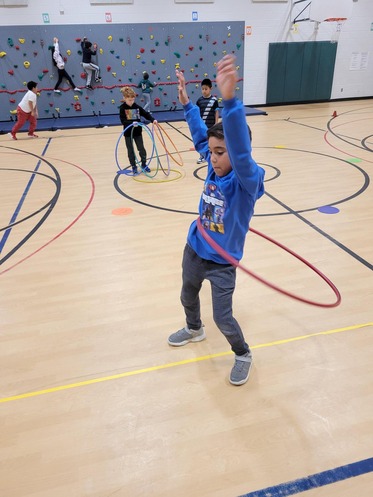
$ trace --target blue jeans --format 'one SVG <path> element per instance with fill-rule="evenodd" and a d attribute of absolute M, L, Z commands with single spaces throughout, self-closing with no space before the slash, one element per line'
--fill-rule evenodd
<path fill-rule="evenodd" d="M 149 93 L 142 93 L 142 95 L 144 99 L 145 103 L 144 102 L 143 108 L 145 111 L 150 112 L 151 102 L 151 94 Z"/>
<path fill-rule="evenodd" d="M 210 281 L 212 296 L 213 318 L 218 328 L 230 343 L 232 351 L 237 355 L 243 355 L 250 350 L 246 342 L 239 324 L 233 316 L 232 304 L 233 294 L 235 288 L 236 274 L 236 268 L 229 264 L 221 264 L 200 258 L 187 243 L 184 250 L 182 265 L 182 279 L 181 302 L 184 308 L 188 328 L 198 330 L 202 325 L 200 313 L 200 300 L 199 295 L 204 279 Z"/>

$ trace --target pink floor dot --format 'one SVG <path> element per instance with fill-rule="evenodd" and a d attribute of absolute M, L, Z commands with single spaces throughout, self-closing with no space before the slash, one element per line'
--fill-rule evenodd
<path fill-rule="evenodd" d="M 133 211 L 133 209 L 129 208 L 116 208 L 118 209 L 114 209 L 112 212 L 113 215 L 122 216 L 128 215 L 132 213 Z"/>

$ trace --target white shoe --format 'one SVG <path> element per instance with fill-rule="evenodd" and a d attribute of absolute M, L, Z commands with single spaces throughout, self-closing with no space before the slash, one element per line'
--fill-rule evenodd
<path fill-rule="evenodd" d="M 76 87 L 75 87 L 73 91 L 82 93 L 82 90 L 80 88 Z"/>
<path fill-rule="evenodd" d="M 57 89 L 58 90 L 54 90 L 54 93 L 61 94 L 61 91 Z"/>

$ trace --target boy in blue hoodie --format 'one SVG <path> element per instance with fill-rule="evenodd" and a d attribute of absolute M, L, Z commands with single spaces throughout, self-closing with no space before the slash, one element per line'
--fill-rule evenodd
<path fill-rule="evenodd" d="M 238 78 L 234 55 L 226 55 L 218 64 L 217 85 L 223 99 L 222 121 L 208 129 L 200 116 L 199 108 L 191 103 L 187 94 L 184 74 L 177 70 L 179 102 L 183 105 L 186 119 L 197 151 L 206 158 L 208 164 L 207 175 L 199 205 L 199 212 L 201 223 L 208 235 L 232 257 L 239 261 L 242 257 L 245 241 L 256 200 L 264 194 L 264 170 L 252 159 L 251 134 L 247 124 L 243 104 L 234 96 Z M 252 355 L 239 324 L 233 316 L 232 304 L 236 278 L 236 267 L 228 263 L 203 237 L 194 221 L 190 227 L 183 256 L 181 301 L 186 315 L 186 326 L 169 336 L 168 343 L 173 346 L 182 346 L 190 342 L 199 342 L 206 338 L 204 327 L 201 320 L 199 292 L 205 279 L 210 281 L 212 293 L 213 318 L 217 326 L 229 342 L 236 358 L 228 380 L 234 385 L 242 385 L 248 380 L 252 362 Z"/>

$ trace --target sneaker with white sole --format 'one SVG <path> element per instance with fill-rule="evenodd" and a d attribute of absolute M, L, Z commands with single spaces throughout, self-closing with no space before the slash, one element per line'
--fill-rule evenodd
<path fill-rule="evenodd" d="M 13 140 L 17 140 L 17 138 L 15 134 L 11 132 L 9 133 L 8 134 L 9 138 Z"/>
<path fill-rule="evenodd" d="M 77 87 L 76 86 L 73 90 L 73 91 L 81 93 L 83 93 L 82 89 L 81 89 Z"/>
<path fill-rule="evenodd" d="M 229 380 L 231 384 L 236 385 L 242 385 L 247 382 L 250 372 L 252 364 L 252 356 L 251 352 L 247 352 L 245 355 L 239 356 L 235 355 L 235 361 L 233 367 L 231 371 Z"/>
<path fill-rule="evenodd" d="M 28 133 L 28 137 L 31 138 L 38 138 L 39 136 L 33 133 Z"/>
<path fill-rule="evenodd" d="M 205 162 L 205 161 L 204 157 L 201 156 L 197 161 L 196 163 L 199 164 L 201 164 Z"/>
<path fill-rule="evenodd" d="M 188 325 L 174 333 L 169 336 L 168 341 L 169 345 L 174 346 L 182 346 L 190 342 L 198 342 L 204 340 L 206 337 L 203 324 L 200 329 L 196 330 L 188 329 Z"/>
<path fill-rule="evenodd" d="M 54 93 L 59 94 L 61 95 L 61 91 L 57 89 L 56 90 L 55 88 Z"/>

